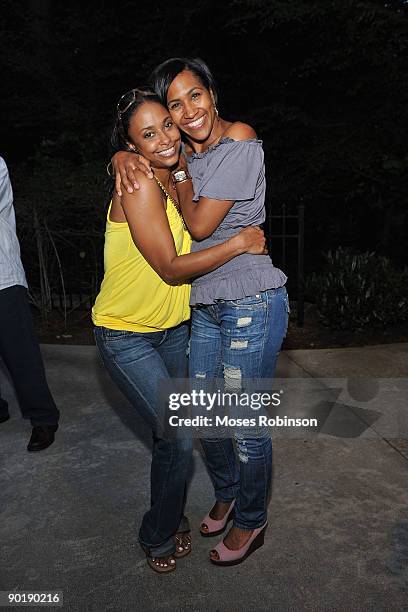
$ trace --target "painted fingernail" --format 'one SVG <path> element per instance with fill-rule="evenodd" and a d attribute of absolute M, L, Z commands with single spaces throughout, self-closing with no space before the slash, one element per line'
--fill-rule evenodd
<path fill-rule="evenodd" d="M 127 190 L 129 193 L 133 193 L 133 189 L 130 187 L 128 187 Z"/>

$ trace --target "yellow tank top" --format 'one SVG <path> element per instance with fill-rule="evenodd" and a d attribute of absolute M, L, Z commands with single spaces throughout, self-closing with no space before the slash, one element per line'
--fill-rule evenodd
<path fill-rule="evenodd" d="M 190 295 L 190 284 L 171 286 L 165 283 L 151 267 L 134 244 L 128 224 L 124 222 L 114 222 L 110 220 L 111 203 L 107 215 L 104 251 L 104 279 L 92 310 L 92 321 L 97 326 L 103 326 L 111 329 L 138 332 L 151 332 L 160 331 L 176 326 L 190 317 L 189 299 Z M 172 201 L 168 197 L 166 211 L 177 254 L 182 255 L 190 252 L 191 239 Z"/>

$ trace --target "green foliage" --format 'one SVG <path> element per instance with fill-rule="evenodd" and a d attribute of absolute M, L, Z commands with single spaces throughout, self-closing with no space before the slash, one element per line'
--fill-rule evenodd
<path fill-rule="evenodd" d="M 352 330 L 361 330 L 369 326 L 380 327 L 408 320 L 408 270 L 397 271 L 388 259 L 369 252 L 358 254 L 349 249 L 339 248 L 326 254 L 324 268 L 321 273 L 312 275 L 307 282 L 307 298 L 316 302 L 322 321 L 333 329 Z"/>

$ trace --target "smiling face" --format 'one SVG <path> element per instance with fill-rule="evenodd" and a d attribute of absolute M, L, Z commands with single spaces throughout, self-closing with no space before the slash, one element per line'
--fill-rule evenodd
<path fill-rule="evenodd" d="M 199 78 L 192 72 L 188 70 L 183 70 L 173 79 L 168 90 L 167 97 L 167 103 L 172 118 L 175 124 L 193 141 L 202 143 L 210 139 L 217 116 L 213 97 L 211 91 L 205 88 Z"/>
<path fill-rule="evenodd" d="M 181 140 L 179 131 L 169 114 L 168 110 L 158 102 L 146 101 L 138 107 L 131 117 L 128 130 L 128 137 L 138 152 L 150 162 L 152 167 L 159 168 L 169 168 L 177 164 L 179 157 Z"/>

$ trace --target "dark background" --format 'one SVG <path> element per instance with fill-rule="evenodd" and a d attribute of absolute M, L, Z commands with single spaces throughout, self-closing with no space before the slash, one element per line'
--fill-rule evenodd
<path fill-rule="evenodd" d="M 331 0 L 251 0 L 99 3 L 35 1 L 20 3 L 3 0 L 0 33 L 2 95 L 0 101 L 0 152 L 9 165 L 13 183 L 23 258 L 37 306 L 45 309 L 58 285 L 79 292 L 96 291 L 101 274 L 101 250 L 105 200 L 105 167 L 109 158 L 107 142 L 115 104 L 121 93 L 145 82 L 151 69 L 166 58 L 177 55 L 200 56 L 211 66 L 219 86 L 219 111 L 224 118 L 245 120 L 256 128 L 265 145 L 268 185 L 268 213 L 278 213 L 284 203 L 294 213 L 300 203 L 305 204 L 305 277 L 323 268 L 322 252 L 342 246 L 387 256 L 396 271 L 406 264 L 407 222 L 407 169 L 408 81 L 407 76 L 408 2 L 390 2 Z M 296 241 L 287 244 L 287 268 L 292 278 L 296 276 Z M 271 246 L 275 264 L 280 265 L 281 251 Z"/>

